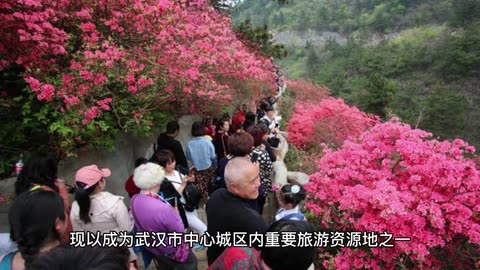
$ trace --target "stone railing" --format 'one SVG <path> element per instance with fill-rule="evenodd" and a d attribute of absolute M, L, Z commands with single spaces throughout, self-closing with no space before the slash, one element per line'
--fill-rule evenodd
<path fill-rule="evenodd" d="M 288 133 L 284 131 L 280 131 L 276 136 L 281 140 L 277 148 L 274 148 L 275 155 L 277 156 L 277 160 L 273 164 L 273 169 L 274 173 L 273 178 L 273 183 L 279 186 L 283 186 L 289 182 L 296 183 L 303 185 L 308 183 L 309 179 L 308 175 L 302 172 L 289 172 L 285 163 L 284 159 L 289 149 L 287 140 L 288 136 Z M 286 90 L 287 86 L 285 82 L 278 93 L 277 97 L 279 102 L 282 98 L 283 94 Z M 280 114 L 281 108 L 277 102 L 274 106 L 275 112 L 278 117 Z"/>

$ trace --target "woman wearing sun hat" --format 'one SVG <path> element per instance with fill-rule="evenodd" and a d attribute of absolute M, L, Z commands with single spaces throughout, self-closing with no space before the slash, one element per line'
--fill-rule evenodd
<path fill-rule="evenodd" d="M 75 194 L 75 202 L 73 202 L 71 210 L 71 218 L 74 231 L 87 231 L 95 233 L 98 231 L 104 233 L 114 231 L 119 232 L 124 231 L 131 232 L 133 228 L 134 224 L 133 220 L 129 214 L 121 196 L 117 196 L 105 191 L 106 182 L 106 178 L 111 175 L 111 171 L 107 168 L 100 169 L 95 165 L 91 165 L 80 168 L 76 173 L 75 180 L 77 187 Z M 132 249 L 131 251 L 130 260 L 134 265 L 136 262 L 136 257 Z"/>

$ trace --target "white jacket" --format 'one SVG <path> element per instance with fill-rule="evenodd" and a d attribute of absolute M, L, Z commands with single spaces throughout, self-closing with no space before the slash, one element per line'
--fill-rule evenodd
<path fill-rule="evenodd" d="M 90 196 L 91 203 L 90 212 L 91 223 L 85 223 L 80 219 L 79 212 L 80 210 L 77 201 L 73 202 L 70 215 L 73 228 L 74 231 L 88 231 L 94 233 L 98 232 L 105 233 L 113 231 L 119 232 L 124 231 L 128 233 L 132 232 L 134 226 L 134 222 L 132 217 L 129 213 L 123 201 L 123 197 L 114 195 L 104 191 Z M 131 254 L 130 257 L 130 261 L 135 259 L 136 257 L 132 250 L 130 250 Z"/>
<path fill-rule="evenodd" d="M 91 201 L 90 214 L 91 222 L 86 224 L 80 219 L 79 212 L 80 211 L 77 201 L 73 202 L 70 214 L 74 231 L 86 231 L 95 232 L 99 231 L 103 233 L 114 231 L 118 232 L 123 231 L 131 232 L 133 228 L 134 224 L 133 220 L 129 214 L 127 209 L 123 201 L 123 197 L 114 195 L 108 192 L 101 192 L 94 195 L 90 196 Z"/>

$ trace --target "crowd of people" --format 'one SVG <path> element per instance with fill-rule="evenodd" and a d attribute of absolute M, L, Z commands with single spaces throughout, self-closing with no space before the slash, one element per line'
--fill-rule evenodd
<path fill-rule="evenodd" d="M 110 169 L 91 165 L 80 168 L 75 175 L 75 187 L 69 187 L 57 175 L 57 163 L 52 157 L 40 154 L 30 159 L 19 175 L 15 187 L 16 197 L 9 211 L 10 237 L 18 248 L 0 257 L 0 269 L 138 269 L 137 257 L 141 254 L 145 268 L 153 263 L 157 269 L 199 269 L 194 250 L 206 248 L 199 242 L 191 246 L 184 242 L 175 245 L 164 239 L 169 245 L 146 245 L 140 248 L 134 246 L 129 248 L 106 248 L 93 247 L 78 249 L 68 246 L 70 232 L 77 231 L 108 233 L 114 231 L 134 234 L 138 232 L 181 233 L 192 231 L 202 235 L 213 235 L 237 232 L 252 233 L 283 232 L 314 232 L 312 227 L 301 213 L 300 205 L 306 196 L 305 188 L 298 184 L 288 184 L 275 191 L 272 184 L 273 163 L 277 158 L 273 149 L 278 145 L 279 120 L 272 106 L 276 102 L 274 97 L 269 97 L 260 103 L 260 108 L 256 113 L 248 111 L 246 105 L 241 106 L 231 117 L 226 114 L 217 119 L 208 117 L 192 124 L 191 131 L 192 138 L 184 150 L 176 137 L 181 129 L 177 121 L 167 123 L 166 131 L 159 136 L 155 152 L 150 159 L 140 158 L 135 161 L 135 169 L 125 183 L 125 189 L 131 199 L 129 207 L 125 205 L 123 198 L 106 191 L 111 173 Z M 259 246 L 245 247 L 232 246 L 228 247 L 214 244 L 207 249 L 208 269 L 306 269 L 313 263 L 314 247 L 284 247 L 280 248 Z M 273 220 L 266 222 L 262 216 L 264 205 L 270 194 L 277 199 L 279 208 Z M 207 216 L 206 224 L 198 217 L 197 210 L 204 206 Z M 74 201 L 69 203 L 68 192 L 74 193 Z"/>

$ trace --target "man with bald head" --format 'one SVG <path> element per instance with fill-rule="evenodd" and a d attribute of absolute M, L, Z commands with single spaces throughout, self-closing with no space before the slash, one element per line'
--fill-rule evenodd
<path fill-rule="evenodd" d="M 258 196 L 258 189 L 260 185 L 259 166 L 257 163 L 253 163 L 248 159 L 244 157 L 235 157 L 228 162 L 225 169 L 225 180 L 227 189 L 220 188 L 213 193 L 207 203 L 206 209 L 208 233 L 216 239 L 217 233 L 223 234 L 229 232 L 232 242 L 234 232 L 258 233 L 262 234 L 266 232 L 267 226 L 258 212 L 250 208 L 247 202 L 249 200 L 255 200 Z M 210 265 L 219 257 L 226 247 L 216 245 L 212 245 L 207 251 L 208 264 Z M 244 239 L 248 241 L 248 234 Z"/>

